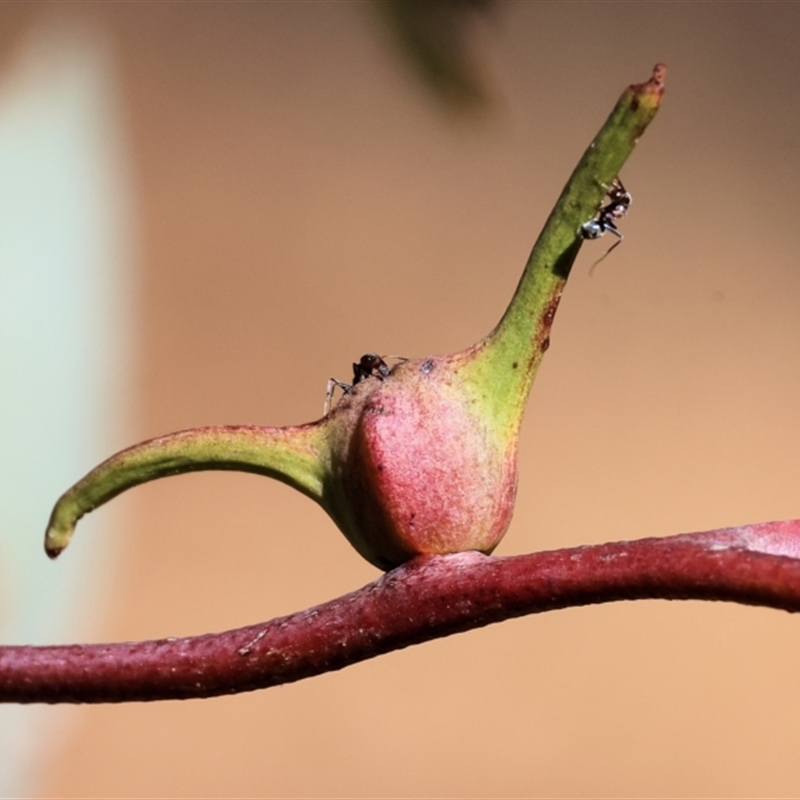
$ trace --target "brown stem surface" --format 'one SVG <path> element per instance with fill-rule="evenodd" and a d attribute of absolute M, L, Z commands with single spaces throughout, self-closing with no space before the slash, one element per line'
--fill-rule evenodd
<path fill-rule="evenodd" d="M 415 644 L 522 615 L 594 603 L 651 598 L 731 601 L 793 611 L 800 611 L 800 519 L 662 538 L 582 547 L 510 557 L 491 557 L 473 553 L 417 558 L 359 590 L 306 611 L 225 633 L 136 643 L 0 647 L 0 702 L 97 703 L 210 697 L 259 689 L 307 678 Z"/>

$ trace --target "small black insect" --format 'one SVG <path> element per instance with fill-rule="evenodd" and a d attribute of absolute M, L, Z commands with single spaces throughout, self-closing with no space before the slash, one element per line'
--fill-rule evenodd
<path fill-rule="evenodd" d="M 350 394 L 354 386 L 370 377 L 376 377 L 382 381 L 391 374 L 391 369 L 381 357 L 373 353 L 369 353 L 362 356 L 358 363 L 353 363 L 353 375 L 352 384 L 348 384 L 331 377 L 328 382 L 324 407 L 325 416 L 329 411 L 334 392 L 337 387 L 341 389 L 344 395 Z"/>
<path fill-rule="evenodd" d="M 578 233 L 584 239 L 596 239 L 609 232 L 616 236 L 618 240 L 590 267 L 590 274 L 598 263 L 604 259 L 614 249 L 619 245 L 624 237 L 617 227 L 617 221 L 623 217 L 628 211 L 632 202 L 632 196 L 625 188 L 620 179 L 616 177 L 610 187 L 606 187 L 608 202 L 600 208 L 595 218 L 584 223 L 579 229 Z"/>
<path fill-rule="evenodd" d="M 377 377 L 381 380 L 389 376 L 391 371 L 389 367 L 381 357 L 374 353 L 370 353 L 362 356 L 359 362 L 353 364 L 353 386 L 371 376 Z"/>

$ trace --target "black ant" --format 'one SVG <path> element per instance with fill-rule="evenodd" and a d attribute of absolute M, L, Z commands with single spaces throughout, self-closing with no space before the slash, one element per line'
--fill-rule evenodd
<path fill-rule="evenodd" d="M 391 371 L 389 367 L 381 357 L 374 353 L 370 353 L 362 356 L 358 363 L 353 363 L 353 386 L 359 383 L 369 377 L 377 377 L 382 380 L 389 376 Z"/>
<path fill-rule="evenodd" d="M 358 363 L 353 363 L 353 375 L 352 384 L 348 384 L 331 377 L 328 382 L 324 407 L 325 416 L 329 411 L 334 392 L 337 387 L 342 389 L 344 395 L 350 394 L 354 386 L 370 377 L 376 377 L 382 381 L 391 374 L 391 369 L 386 363 L 383 358 L 373 353 L 369 353 L 362 356 Z"/>
<path fill-rule="evenodd" d="M 606 187 L 608 203 L 600 208 L 595 218 L 584 223 L 578 230 L 579 235 L 584 239 L 597 239 L 609 231 L 619 239 L 591 266 L 589 272 L 590 276 L 596 266 L 616 248 L 622 241 L 624 237 L 617 227 L 616 221 L 622 218 L 628 211 L 632 202 L 632 197 L 617 176 L 610 187 Z"/>

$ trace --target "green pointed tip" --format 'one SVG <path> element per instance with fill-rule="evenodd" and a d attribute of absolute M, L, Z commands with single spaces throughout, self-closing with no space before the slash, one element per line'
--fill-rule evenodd
<path fill-rule="evenodd" d="M 629 89 L 641 104 L 654 111 L 659 107 L 664 91 L 664 84 L 667 68 L 663 62 L 660 62 L 655 65 L 650 79 L 643 83 L 630 85 Z"/>
<path fill-rule="evenodd" d="M 306 426 L 279 428 L 224 426 L 187 430 L 143 442 L 113 456 L 98 466 L 61 496 L 53 509 L 45 536 L 45 551 L 50 558 L 56 558 L 68 545 L 81 518 L 122 492 L 149 481 L 178 474 L 206 470 L 235 470 L 259 474 L 279 480 L 292 486 L 324 506 L 323 487 L 326 471 L 326 453 L 325 423 L 311 424 Z"/>
<path fill-rule="evenodd" d="M 517 431 L 533 379 L 549 343 L 552 324 L 566 281 L 583 242 L 580 232 L 583 225 L 596 214 L 614 181 L 659 108 L 664 92 L 665 64 L 658 63 L 648 81 L 626 87 L 608 118 L 583 155 L 566 185 L 532 250 L 524 272 L 506 312 L 496 328 L 477 346 L 470 349 L 471 384 L 480 392 L 488 413 L 496 417 L 498 426 Z"/>
<path fill-rule="evenodd" d="M 48 529 L 46 536 L 45 547 L 45 552 L 49 558 L 55 560 L 66 547 L 69 540 L 74 532 L 74 527 L 66 536 L 66 540 L 61 544 L 55 544 L 54 542 L 59 534 L 51 529 Z"/>
<path fill-rule="evenodd" d="M 57 501 L 50 518 L 45 536 L 45 551 L 51 559 L 56 559 L 67 546 L 72 538 L 78 521 L 82 515 L 79 506 L 75 501 L 75 487 L 69 490 Z"/>

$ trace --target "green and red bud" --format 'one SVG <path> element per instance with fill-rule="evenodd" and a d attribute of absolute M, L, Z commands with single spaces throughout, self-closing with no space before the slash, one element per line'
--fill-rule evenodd
<path fill-rule="evenodd" d="M 315 423 L 287 428 L 224 426 L 184 431 L 139 444 L 108 459 L 60 497 L 51 516 L 44 547 L 53 558 L 67 546 L 79 518 L 129 488 L 154 479 L 192 471 L 216 469 L 250 471 L 280 480 L 318 501 L 365 559 L 386 570 L 422 554 L 444 554 L 470 550 L 491 553 L 507 530 L 513 512 L 517 483 L 517 439 L 531 383 L 549 342 L 550 329 L 568 275 L 582 242 L 581 227 L 595 216 L 606 192 L 657 110 L 663 93 L 664 65 L 657 65 L 650 81 L 628 87 L 574 171 L 534 247 L 512 301 L 497 328 L 475 346 L 454 355 L 401 361 L 388 371 L 375 371 L 363 358 L 356 381 L 331 412 Z"/>

